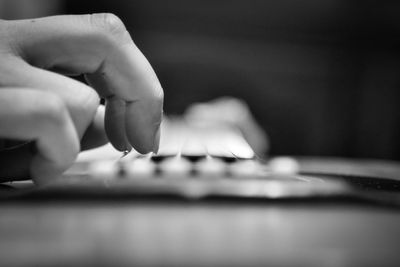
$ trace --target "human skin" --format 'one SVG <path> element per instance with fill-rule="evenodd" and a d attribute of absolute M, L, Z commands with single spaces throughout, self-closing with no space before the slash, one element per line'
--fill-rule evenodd
<path fill-rule="evenodd" d="M 61 174 L 71 165 L 82 148 L 94 147 L 105 143 L 109 140 L 114 147 L 121 151 L 130 150 L 133 146 L 139 153 L 157 152 L 159 143 L 163 101 L 163 90 L 150 64 L 134 43 L 121 20 L 113 14 L 95 14 L 91 15 L 68 15 L 26 20 L 0 21 L 0 150 L 0 181 L 30 177 L 37 183 L 44 183 Z M 27 141 L 33 141 L 26 145 L 7 147 L 8 139 Z M 84 74 L 89 86 L 67 76 Z M 105 110 L 100 104 L 100 97 L 105 99 Z"/>

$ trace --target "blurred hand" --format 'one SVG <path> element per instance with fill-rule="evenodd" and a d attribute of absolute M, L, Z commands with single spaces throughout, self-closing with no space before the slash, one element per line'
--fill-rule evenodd
<path fill-rule="evenodd" d="M 267 133 L 263 129 L 257 122 L 253 116 L 247 104 L 242 100 L 231 97 L 223 97 L 204 103 L 196 103 L 191 105 L 185 112 L 185 117 L 188 122 L 205 122 L 209 124 L 222 125 L 229 125 L 239 130 L 245 139 L 249 144 L 257 155 L 257 156 L 262 157 L 266 156 L 269 148 L 269 142 Z"/>
<path fill-rule="evenodd" d="M 31 20 L 5 21 L 0 19 L 0 181 L 19 179 L 31 177 L 36 183 L 41 183 L 59 175 L 73 163 L 80 149 L 93 147 L 106 143 L 108 138 L 115 148 L 121 151 L 130 150 L 132 145 L 138 152 L 145 153 L 158 150 L 160 134 L 159 126 L 161 121 L 163 100 L 163 90 L 150 64 L 135 45 L 123 24 L 117 17 L 111 14 L 75 15 L 49 17 Z M 61 74 L 70 75 L 84 74 L 91 87 Z M 10 146 L 9 139 L 24 141 L 33 141 L 26 144 Z M 100 100 L 99 96 L 106 99 L 105 111 L 99 106 Z"/>

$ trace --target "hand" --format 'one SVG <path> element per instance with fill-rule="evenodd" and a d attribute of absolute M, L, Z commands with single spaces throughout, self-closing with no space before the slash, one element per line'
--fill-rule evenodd
<path fill-rule="evenodd" d="M 203 103 L 194 103 L 185 111 L 184 115 L 186 120 L 192 122 L 198 122 L 207 123 L 210 125 L 222 125 L 234 127 L 234 128 L 239 130 L 258 157 L 266 157 L 269 147 L 268 135 L 258 123 L 252 114 L 250 109 L 244 101 L 233 97 L 222 97 L 211 101 Z"/>
<path fill-rule="evenodd" d="M 138 152 L 145 153 L 158 150 L 163 100 L 163 90 L 150 64 L 135 45 L 123 24 L 117 17 L 111 14 L 96 14 L 92 15 L 69 15 L 17 21 L 0 21 L 0 151 L 0 181 L 25 178 L 29 175 L 37 183 L 45 182 L 62 173 L 73 163 L 80 149 L 80 144 L 84 148 L 96 146 L 106 142 L 106 135 L 115 148 L 122 151 L 130 150 L 132 145 Z M 32 140 L 35 142 L 7 149 L 8 139 L 28 141 Z M 91 87 L 61 74 L 72 75 L 84 74 Z M 99 107 L 100 100 L 99 96 L 106 99 L 105 111 Z"/>

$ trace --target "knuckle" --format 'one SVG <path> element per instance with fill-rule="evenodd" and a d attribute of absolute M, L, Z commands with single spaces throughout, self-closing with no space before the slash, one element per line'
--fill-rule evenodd
<path fill-rule="evenodd" d="M 98 28 L 103 31 L 109 34 L 115 35 L 119 35 L 126 32 L 126 28 L 124 24 L 120 18 L 114 14 L 110 13 L 95 13 L 97 14 L 93 14 L 89 15 L 91 24 L 96 28 Z"/>
<path fill-rule="evenodd" d="M 158 86 L 155 93 L 155 97 L 154 98 L 157 103 L 162 106 L 164 101 L 164 92 L 162 88 L 160 87 L 162 86 Z"/>
<path fill-rule="evenodd" d="M 96 91 L 92 89 L 88 89 L 90 90 L 81 90 L 79 97 L 75 97 L 74 99 L 70 100 L 68 106 L 70 107 L 72 115 L 75 117 L 79 117 L 82 118 L 86 116 L 91 117 L 95 112 L 100 103 L 100 98 Z"/>
<path fill-rule="evenodd" d="M 81 90 L 81 94 L 80 96 L 73 99 L 73 100 L 77 106 L 78 111 L 80 109 L 83 111 L 89 111 L 95 109 L 96 109 L 100 102 L 100 98 L 98 94 L 95 90 L 91 88 L 87 88 L 87 90 Z"/>
<path fill-rule="evenodd" d="M 66 107 L 62 100 L 58 97 L 54 95 L 50 94 L 45 94 L 37 104 L 39 108 L 35 109 L 32 113 L 32 116 L 39 122 L 43 124 L 52 126 L 55 125 L 61 125 L 65 122 L 66 118 L 68 112 Z"/>

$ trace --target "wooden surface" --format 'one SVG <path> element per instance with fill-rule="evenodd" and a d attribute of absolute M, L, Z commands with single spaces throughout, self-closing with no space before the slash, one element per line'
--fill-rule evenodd
<path fill-rule="evenodd" d="M 106 200 L 47 201 L 43 200 L 38 201 L 0 202 L 0 266 L 265 266 L 400 266 L 400 213 L 398 209 L 359 203 L 299 202 L 256 202 L 222 201 L 194 202 L 159 199 L 147 200 Z M 391 173 L 395 175 L 395 164 L 391 164 Z"/>
<path fill-rule="evenodd" d="M 222 203 L 169 203 L 155 202 L 91 203 L 42 203 L 29 204 L 1 204 L 0 209 L 0 244 L 1 266 L 192 266 L 250 266 L 254 265 L 287 266 L 397 266 L 400 262 L 400 215 L 398 211 L 351 205 L 273 205 Z"/>

